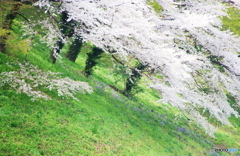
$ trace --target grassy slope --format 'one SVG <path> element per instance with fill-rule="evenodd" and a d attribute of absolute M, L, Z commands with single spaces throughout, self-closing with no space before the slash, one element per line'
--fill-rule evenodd
<path fill-rule="evenodd" d="M 85 53 L 88 49 L 83 49 L 76 63 L 73 63 L 63 58 L 62 63 L 58 62 L 54 65 L 50 63 L 49 54 L 49 48 L 38 40 L 42 36 L 36 35 L 33 40 L 34 45 L 28 55 L 27 59 L 31 64 L 35 65 L 44 70 L 58 72 L 75 80 L 84 81 L 89 83 L 94 88 L 94 92 L 90 94 L 77 94 L 78 101 L 71 99 L 62 99 L 53 91 L 45 93 L 51 96 L 52 100 L 45 100 L 31 101 L 29 97 L 24 94 L 17 94 L 14 89 L 4 87 L 0 88 L 0 120 L 1 124 L 0 133 L 0 155 L 145 155 L 149 156 L 168 155 L 206 155 L 210 148 L 219 146 L 231 148 L 239 146 L 239 125 L 234 128 L 225 127 L 221 128 L 217 134 L 215 139 L 209 137 L 198 127 L 181 116 L 183 114 L 170 106 L 155 102 L 158 100 L 158 95 L 152 90 L 146 88 L 144 84 L 148 80 L 145 76 L 141 82 L 142 93 L 137 94 L 134 99 L 128 99 L 111 89 L 107 84 L 113 84 L 116 79 L 121 80 L 121 79 L 111 75 L 111 62 L 106 55 L 102 58 L 93 75 L 88 79 L 83 76 L 80 71 L 84 67 Z M 5 63 L 19 61 L 24 61 L 25 52 L 20 53 L 15 49 L 8 48 L 11 52 L 9 56 L 0 53 L 0 72 L 7 71 L 18 70 L 17 66 L 10 67 Z M 21 40 L 21 18 L 15 19 L 11 40 Z M 179 119 L 175 120 L 176 114 L 180 116 Z M 237 123 L 237 120 L 233 118 L 233 122 Z"/>
<path fill-rule="evenodd" d="M 92 86 L 96 86 L 93 94 L 78 94 L 79 101 L 68 99 L 64 100 L 56 96 L 52 95 L 53 99 L 48 101 L 42 100 L 32 102 L 25 94 L 16 94 L 14 90 L 9 88 L 1 88 L 0 92 L 1 104 L 0 114 L 2 126 L 0 136 L 2 141 L 0 147 L 1 155 L 81 155 L 79 154 L 88 155 L 160 155 L 165 155 L 181 153 L 181 155 L 185 155 L 202 151 L 211 146 L 208 142 L 193 132 L 183 132 L 178 130 L 180 126 L 186 128 L 184 120 L 175 123 L 173 120 L 174 116 L 171 112 L 171 108 L 165 108 L 158 104 L 160 106 L 153 106 L 140 100 L 129 100 L 116 93 L 93 77 L 87 80 L 83 76 L 79 74 L 69 64 L 70 72 L 59 69 L 59 71 L 73 78 L 77 75 L 78 79 L 88 81 Z M 1 54 L 1 64 L 1 68 L 4 72 L 7 68 L 5 63 L 10 61 L 9 58 Z M 149 100 L 153 100 L 153 97 L 149 96 Z"/>

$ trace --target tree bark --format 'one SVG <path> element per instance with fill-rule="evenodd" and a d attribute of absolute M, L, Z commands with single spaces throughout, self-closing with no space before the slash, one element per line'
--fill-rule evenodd
<path fill-rule="evenodd" d="M 104 51 L 102 49 L 95 47 L 94 47 L 92 51 L 93 52 L 87 53 L 88 57 L 86 61 L 86 65 L 84 71 L 86 77 L 87 77 L 92 74 L 93 68 L 97 63 L 96 60 L 100 58 L 102 56 L 100 56 Z"/>
<path fill-rule="evenodd" d="M 79 53 L 80 53 L 81 48 L 83 44 L 82 43 L 82 39 L 81 39 L 77 37 L 76 37 L 72 43 L 66 55 L 66 59 L 67 57 L 70 61 L 75 62 Z"/>
<path fill-rule="evenodd" d="M 132 75 L 131 73 L 130 77 L 128 77 L 125 85 L 125 89 L 123 93 L 126 97 L 127 96 L 131 95 L 131 93 L 133 89 L 133 88 L 137 86 L 137 83 L 140 79 L 142 75 L 141 74 L 142 70 L 143 70 L 147 67 L 145 66 L 139 62 L 139 63 L 136 68 L 132 69 Z"/>
<path fill-rule="evenodd" d="M 61 32 L 64 37 L 72 37 L 74 33 L 73 25 L 73 21 L 67 21 L 68 19 L 68 12 L 64 11 L 62 12 L 61 13 L 61 17 L 60 28 Z M 69 51 L 66 56 L 69 59 L 74 62 L 76 59 L 79 52 L 77 54 L 76 51 L 80 51 L 82 44 L 81 40 L 75 39 L 74 40 L 71 46 Z M 50 57 L 52 60 L 53 65 L 57 60 L 56 55 L 57 54 L 59 54 L 64 45 L 64 44 L 62 40 L 63 39 L 59 39 L 56 43 L 56 47 L 52 52 L 51 50 Z M 80 44 L 80 48 L 78 47 Z M 73 50 L 73 54 L 71 53 Z M 54 18 L 53 16 L 52 18 Z M 55 52 L 56 54 L 54 54 Z"/>
<path fill-rule="evenodd" d="M 64 45 L 63 41 L 60 39 L 59 39 L 56 44 L 56 48 L 52 51 L 51 50 L 50 57 L 52 59 L 52 63 L 55 64 L 57 60 L 57 54 L 59 54 Z"/>

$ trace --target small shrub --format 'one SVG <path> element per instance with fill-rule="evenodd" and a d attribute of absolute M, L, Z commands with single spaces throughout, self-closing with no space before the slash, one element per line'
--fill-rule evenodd
<path fill-rule="evenodd" d="M 14 89 L 19 93 L 24 93 L 33 98 L 31 99 L 33 100 L 40 99 L 38 98 L 50 99 L 50 97 L 38 90 L 41 87 L 47 88 L 49 90 L 57 90 L 58 94 L 58 96 L 66 97 L 70 97 L 76 99 L 73 95 L 79 92 L 84 93 L 88 92 L 89 93 L 93 92 L 92 87 L 91 87 L 85 82 L 75 81 L 67 77 L 65 78 L 60 78 L 59 73 L 49 72 L 43 71 L 32 65 L 28 63 L 23 64 L 19 63 L 18 63 L 20 67 L 20 71 L 2 72 L 0 75 L 1 79 L 0 80 L 0 87 L 4 86 L 6 87 L 7 86 Z"/>

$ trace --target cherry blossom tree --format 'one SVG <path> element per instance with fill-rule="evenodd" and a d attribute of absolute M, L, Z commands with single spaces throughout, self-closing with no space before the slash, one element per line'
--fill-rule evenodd
<path fill-rule="evenodd" d="M 63 0 L 58 12 L 67 11 L 69 15 L 68 21 L 74 20 L 80 24 L 75 29 L 75 34 L 82 37 L 83 42 L 90 42 L 104 51 L 109 52 L 109 55 L 116 55 L 124 60 L 129 56 L 134 57 L 143 64 L 154 70 L 156 74 L 161 75 L 161 79 L 151 75 L 152 84 L 148 85 L 159 91 L 162 96 L 161 102 L 165 103 L 169 103 L 185 112 L 190 114 L 194 120 L 206 129 L 211 136 L 214 131 L 214 127 L 208 123 L 206 118 L 202 115 L 206 110 L 214 117 L 223 124 L 230 124 L 228 118 L 233 115 L 239 118 L 239 113 L 230 106 L 227 95 L 231 94 L 234 98 L 236 103 L 240 104 L 240 58 L 237 56 L 240 51 L 240 38 L 229 31 L 222 31 L 222 23 L 219 17 L 223 16 L 227 16 L 226 11 L 227 6 L 220 0 L 156 0 L 163 9 L 161 13 L 155 12 L 153 8 L 149 6 L 146 0 L 117 0 L 113 1 L 105 0 Z M 40 0 L 35 5 L 46 9 L 51 10 L 52 6 L 50 2 L 46 0 Z M 239 3 L 232 0 L 234 7 L 239 7 Z"/>

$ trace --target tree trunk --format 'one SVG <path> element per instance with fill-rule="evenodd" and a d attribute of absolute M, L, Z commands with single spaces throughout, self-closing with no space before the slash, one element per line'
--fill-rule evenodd
<path fill-rule="evenodd" d="M 56 44 L 57 47 L 52 51 L 51 50 L 50 57 L 52 59 L 52 63 L 55 64 L 57 59 L 57 55 L 59 54 L 61 49 L 63 48 L 64 44 L 61 39 L 59 39 Z"/>
<path fill-rule="evenodd" d="M 94 47 L 92 51 L 89 53 L 87 53 L 88 57 L 86 61 L 86 65 L 84 71 L 86 77 L 87 77 L 92 74 L 93 68 L 97 63 L 96 60 L 100 58 L 102 56 L 100 56 L 104 51 L 102 49 L 95 47 Z"/>
<path fill-rule="evenodd" d="M 66 59 L 67 57 L 70 61 L 75 62 L 80 51 L 82 46 L 82 39 L 81 39 L 77 37 L 76 37 L 72 43 L 66 55 Z"/>
<path fill-rule="evenodd" d="M 132 69 L 132 75 L 131 73 L 130 77 L 128 77 L 125 85 L 125 89 L 123 93 L 126 97 L 127 96 L 131 95 L 132 90 L 136 85 L 137 87 L 137 82 L 140 80 L 141 76 L 142 76 L 140 72 L 146 68 L 146 66 L 142 65 L 139 61 L 139 63 L 136 68 Z"/>
<path fill-rule="evenodd" d="M 64 12 L 61 12 L 61 20 L 60 25 L 61 23 L 60 28 L 61 32 L 64 37 L 72 37 L 74 33 L 74 29 L 72 29 L 73 21 L 71 21 L 67 22 L 68 18 L 68 13 L 66 11 L 62 11 Z M 56 63 L 57 57 L 56 55 L 59 54 L 64 45 L 63 41 L 59 37 L 59 39 L 56 43 L 56 47 L 52 52 L 51 50 L 50 57 L 51 59 L 53 64 Z M 73 46 L 75 45 L 70 46 L 74 48 L 77 48 Z M 74 42 L 73 43 L 74 45 Z"/>

